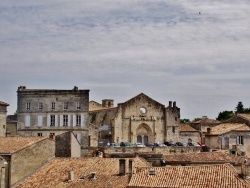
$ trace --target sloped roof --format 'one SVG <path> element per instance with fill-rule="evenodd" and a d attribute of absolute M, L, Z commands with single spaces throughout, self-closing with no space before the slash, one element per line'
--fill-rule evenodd
<path fill-rule="evenodd" d="M 240 178 L 236 170 L 232 165 L 228 164 L 224 164 L 220 165 L 212 165 L 190 166 L 161 167 L 141 168 L 132 176 L 128 188 L 141 187 L 152 187 L 156 188 L 161 187 L 192 188 L 205 188 L 203 187 L 212 188 L 220 188 L 224 187 L 229 188 L 246 188 L 250 186 L 249 180 L 247 180 Z M 154 170 L 156 175 L 149 175 L 149 170 Z"/>
<path fill-rule="evenodd" d="M 235 161 L 234 157 L 227 153 L 223 152 L 202 152 L 200 153 L 188 153 L 172 155 L 164 155 L 163 157 L 166 162 L 183 162 L 200 163 L 234 163 Z"/>
<path fill-rule="evenodd" d="M 237 114 L 237 116 L 241 117 L 249 121 L 250 121 L 250 114 Z"/>
<path fill-rule="evenodd" d="M 89 188 L 93 187 L 98 188 L 110 187 L 121 188 L 125 188 L 128 184 L 129 178 L 127 173 L 124 177 L 119 175 L 119 158 L 108 158 L 90 157 L 88 158 L 56 158 L 50 162 L 45 166 L 37 172 L 17 186 L 19 188 L 29 188 L 52 187 L 56 187 L 60 188 L 69 187 L 80 188 L 84 187 Z M 135 167 L 149 167 L 148 163 L 142 158 L 133 158 Z M 74 174 L 74 181 L 68 181 L 68 171 L 70 171 L 73 170 Z M 89 178 L 91 172 L 96 172 L 97 179 L 93 180 Z M 128 172 L 128 159 L 126 159 L 126 172 Z M 80 179 L 83 175 L 85 179 Z"/>
<path fill-rule="evenodd" d="M 188 124 L 181 124 L 180 127 L 180 132 L 199 132 L 199 131 L 195 129 Z"/>
<path fill-rule="evenodd" d="M 213 119 L 206 118 L 202 119 L 191 123 L 198 124 L 216 124 L 220 123 L 220 121 Z"/>
<path fill-rule="evenodd" d="M 5 106 L 9 106 L 9 104 L 2 101 L 0 101 L 0 105 Z"/>
<path fill-rule="evenodd" d="M 22 137 L 16 136 L 18 137 L 0 137 L 0 153 L 13 153 L 27 147 L 36 143 L 43 140 L 48 139 L 48 137 Z"/>
<path fill-rule="evenodd" d="M 212 128 L 211 127 L 210 135 L 217 135 L 224 134 L 231 131 L 250 131 L 250 127 L 249 126 L 245 124 L 233 123 L 223 123 L 225 124 L 221 124 L 216 126 Z"/>
<path fill-rule="evenodd" d="M 10 122 L 17 122 L 17 115 L 8 115 L 7 118 L 7 120 L 5 121 Z"/>

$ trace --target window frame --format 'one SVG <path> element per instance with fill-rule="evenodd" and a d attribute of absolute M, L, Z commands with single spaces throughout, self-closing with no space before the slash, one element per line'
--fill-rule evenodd
<path fill-rule="evenodd" d="M 27 102 L 26 105 L 26 111 L 29 111 L 30 109 L 30 102 Z"/>
<path fill-rule="evenodd" d="M 81 126 L 81 115 L 76 115 L 76 126 Z"/>
<path fill-rule="evenodd" d="M 80 110 L 81 109 L 80 102 L 76 102 L 76 110 Z"/>
<path fill-rule="evenodd" d="M 38 105 L 38 110 L 43 110 L 43 102 L 39 102 Z"/>
<path fill-rule="evenodd" d="M 55 127 L 55 115 L 50 115 L 50 125 L 51 127 Z"/>
<path fill-rule="evenodd" d="M 63 126 L 68 126 L 69 124 L 68 120 L 69 121 L 68 115 L 63 115 Z"/>
<path fill-rule="evenodd" d="M 55 110 L 55 105 L 56 107 L 55 103 L 56 102 L 51 102 L 51 110 Z"/>
<path fill-rule="evenodd" d="M 64 110 L 68 110 L 68 102 L 64 102 L 63 107 Z"/>
<path fill-rule="evenodd" d="M 240 135 L 236 137 L 236 141 L 237 145 L 244 145 L 244 136 L 242 135 Z"/>

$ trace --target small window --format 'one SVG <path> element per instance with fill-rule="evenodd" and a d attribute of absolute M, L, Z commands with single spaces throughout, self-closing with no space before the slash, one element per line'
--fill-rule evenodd
<path fill-rule="evenodd" d="M 37 136 L 42 137 L 42 133 L 37 133 Z"/>
<path fill-rule="evenodd" d="M 68 115 L 63 115 L 63 126 L 68 126 Z"/>
<path fill-rule="evenodd" d="M 76 115 L 76 126 L 81 126 L 81 115 Z"/>
<path fill-rule="evenodd" d="M 244 140 L 243 136 L 237 136 L 237 140 L 236 141 L 238 145 L 244 145 Z"/>
<path fill-rule="evenodd" d="M 51 105 L 51 110 L 55 110 L 55 102 L 52 102 Z"/>
<path fill-rule="evenodd" d="M 175 117 L 175 121 L 177 121 L 177 119 L 179 118 Z"/>
<path fill-rule="evenodd" d="M 173 125 L 172 129 L 172 133 L 175 133 L 175 127 Z"/>
<path fill-rule="evenodd" d="M 30 103 L 28 103 L 30 102 L 26 103 L 26 110 L 30 110 Z"/>
<path fill-rule="evenodd" d="M 64 110 L 67 110 L 68 108 L 68 102 L 64 102 Z"/>
<path fill-rule="evenodd" d="M 55 126 L 55 115 L 50 115 L 50 126 Z"/>
<path fill-rule="evenodd" d="M 43 109 L 43 104 L 44 103 L 40 102 L 38 104 L 38 109 L 41 110 Z"/>
<path fill-rule="evenodd" d="M 80 103 L 78 102 L 76 102 L 76 110 L 80 110 L 81 108 L 80 107 Z"/>

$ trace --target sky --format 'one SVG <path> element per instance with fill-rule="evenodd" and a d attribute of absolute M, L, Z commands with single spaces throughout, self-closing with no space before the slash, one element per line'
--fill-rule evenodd
<path fill-rule="evenodd" d="M 215 119 L 220 111 L 234 110 L 240 100 L 245 107 L 249 108 L 250 80 L 250 0 L 244 0 L 139 0 L 41 0 L 0 0 L 0 100 L 9 103 L 8 114 L 12 114 L 16 111 L 17 99 L 17 88 L 22 85 L 30 89 L 73 89 L 74 85 L 81 89 L 90 89 L 90 99 L 100 103 L 102 99 L 114 99 L 115 104 L 124 102 L 141 93 L 143 93 L 168 107 L 168 101 L 176 101 L 176 105 L 180 108 L 181 118 L 193 119 L 204 116 Z"/>

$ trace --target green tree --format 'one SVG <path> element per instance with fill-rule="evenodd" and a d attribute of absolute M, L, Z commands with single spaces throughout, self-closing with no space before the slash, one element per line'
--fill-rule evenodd
<path fill-rule="evenodd" d="M 188 119 L 180 119 L 180 123 L 185 124 L 191 123 L 192 122 Z"/>
<path fill-rule="evenodd" d="M 217 118 L 215 118 L 219 121 L 223 121 L 226 120 L 230 118 L 234 115 L 234 112 L 232 111 L 224 111 L 219 113 Z"/>
<path fill-rule="evenodd" d="M 238 102 L 238 104 L 235 109 L 236 111 L 234 112 L 239 113 L 244 113 L 244 109 L 243 104 L 242 102 Z"/>

